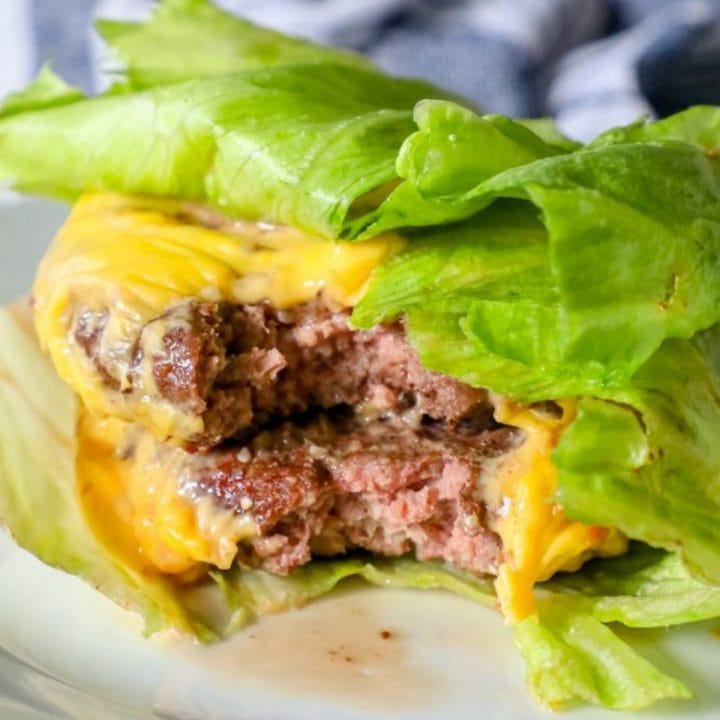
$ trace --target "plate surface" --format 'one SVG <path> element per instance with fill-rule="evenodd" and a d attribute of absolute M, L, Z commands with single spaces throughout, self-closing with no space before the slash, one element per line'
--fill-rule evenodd
<path fill-rule="evenodd" d="M 17 547 L 0 531 L 0 718 L 11 720 L 143 720 L 150 717 L 172 720 L 365 720 L 370 718 L 484 720 L 543 720 L 554 716 L 534 703 L 523 687 L 523 664 L 499 615 L 460 598 L 436 592 L 379 590 L 357 586 L 287 614 L 265 618 L 225 643 L 205 648 L 171 634 L 142 639 L 140 618 L 114 605 L 80 581 L 47 567 Z M 639 714 L 612 713 L 582 706 L 557 716 L 565 720 L 673 719 L 708 720 L 720 718 L 720 685 L 717 680 L 720 651 L 719 622 L 632 636 L 645 656 L 692 687 L 697 697 L 689 703 L 666 702 Z M 28 291 L 35 265 L 66 210 L 60 205 L 36 200 L 0 201 L 0 303 Z"/>

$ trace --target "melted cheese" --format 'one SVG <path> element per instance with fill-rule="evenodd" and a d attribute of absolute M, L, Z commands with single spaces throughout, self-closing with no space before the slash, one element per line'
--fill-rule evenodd
<path fill-rule="evenodd" d="M 590 556 L 609 556 L 623 553 L 627 548 L 627 540 L 617 530 L 588 525 L 568 519 L 560 506 L 551 501 L 557 488 L 557 470 L 552 461 L 551 454 L 563 431 L 575 417 L 575 402 L 561 401 L 562 416 L 557 418 L 525 405 L 521 405 L 504 398 L 496 398 L 495 416 L 498 421 L 522 429 L 527 437 L 521 445 L 498 461 L 492 492 L 497 493 L 493 503 L 499 509 L 495 529 L 501 537 L 503 548 L 503 561 L 499 568 L 495 585 L 501 608 L 508 621 L 516 622 L 534 614 L 533 585 L 561 570 L 575 571 Z"/>
<path fill-rule="evenodd" d="M 76 465 L 80 497 L 87 517 L 96 535 L 128 564 L 144 573 L 170 573 L 189 579 L 204 571 L 205 563 L 225 570 L 230 567 L 236 555 L 238 542 L 257 536 L 259 530 L 251 518 L 220 509 L 211 497 L 194 500 L 178 492 L 181 472 L 182 451 L 168 446 L 159 446 L 149 433 L 122 421 L 111 418 L 98 419 L 83 411 L 78 424 L 78 451 Z"/>
<path fill-rule="evenodd" d="M 202 432 L 202 420 L 196 413 L 184 413 L 157 398 L 145 403 L 143 395 L 152 395 L 153 378 L 144 372 L 141 377 L 147 384 L 131 397 L 121 392 L 131 386 L 130 375 L 135 360 L 133 343 L 142 328 L 155 319 L 156 343 L 162 344 L 162 314 L 189 297 L 213 302 L 254 303 L 265 299 L 280 309 L 306 302 L 321 294 L 332 307 L 352 306 L 362 294 L 375 267 L 402 246 L 403 240 L 392 234 L 361 243 L 337 243 L 288 227 L 246 222 L 232 222 L 200 206 L 180 201 L 97 193 L 81 197 L 41 263 L 33 289 L 35 322 L 40 343 L 49 353 L 61 378 L 80 395 L 85 405 L 94 413 L 141 421 L 161 439 L 172 437 L 180 441 Z M 99 312 L 111 311 L 102 330 L 100 352 L 120 392 L 110 392 L 106 379 L 74 338 L 72 331 L 79 312 Z"/>

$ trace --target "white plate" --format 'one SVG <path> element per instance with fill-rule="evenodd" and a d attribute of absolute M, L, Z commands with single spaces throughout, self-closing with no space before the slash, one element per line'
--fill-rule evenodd
<path fill-rule="evenodd" d="M 194 720 L 355 720 L 372 718 L 486 720 L 541 720 L 553 716 L 533 703 L 522 685 L 523 664 L 499 616 L 466 600 L 442 593 L 358 588 L 323 599 L 300 610 L 264 619 L 224 644 L 204 648 L 170 634 L 143 640 L 139 618 L 117 607 L 78 580 L 46 567 L 0 535 L 0 718 L 10 720 L 71 719 L 78 720 L 129 720 L 151 718 Z M 665 670 L 684 680 L 698 693 L 690 703 L 665 702 L 646 712 L 625 715 L 583 707 L 563 713 L 562 720 L 617 720 L 621 718 L 710 720 L 720 718 L 720 690 L 717 678 L 720 656 L 720 639 L 709 623 L 647 635 L 634 634 L 643 653 Z M 0 303 L 28 290 L 36 261 L 64 213 L 63 207 L 42 201 L 0 204 Z M 388 640 L 380 635 L 386 629 L 392 633 Z"/>

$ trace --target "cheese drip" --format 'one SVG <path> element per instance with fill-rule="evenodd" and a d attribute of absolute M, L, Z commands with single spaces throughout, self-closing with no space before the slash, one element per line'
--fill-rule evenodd
<path fill-rule="evenodd" d="M 223 569 L 230 567 L 237 553 L 238 542 L 258 536 L 257 524 L 248 516 L 238 515 L 219 507 L 211 497 L 189 498 L 180 493 L 182 451 L 168 446 L 160 447 L 148 432 L 117 419 L 94 417 L 82 410 L 77 429 L 78 451 L 76 463 L 79 494 L 90 525 L 103 543 L 130 565 L 143 573 L 171 573 L 191 580 L 207 564 Z"/>
<path fill-rule="evenodd" d="M 499 509 L 496 530 L 501 537 L 503 548 L 503 561 L 499 568 L 495 585 L 501 609 L 507 620 L 513 624 L 535 613 L 533 586 L 561 570 L 575 571 L 591 556 L 613 556 L 627 551 L 627 539 L 615 529 L 588 525 L 568 519 L 560 505 L 551 500 L 557 490 L 558 474 L 550 456 L 563 431 L 575 418 L 575 401 L 563 401 L 558 403 L 562 413 L 559 417 L 530 406 L 515 403 L 506 398 L 496 398 L 495 417 L 499 422 L 521 428 L 527 436 L 522 444 L 499 460 L 492 492 L 498 494 L 495 500 Z"/>
<path fill-rule="evenodd" d="M 188 298 L 208 302 L 253 303 L 265 300 L 280 309 L 308 302 L 320 294 L 331 307 L 350 307 L 360 298 L 375 267 L 402 247 L 404 241 L 392 234 L 361 243 L 335 242 L 288 227 L 249 222 L 233 222 L 199 205 L 175 200 L 135 197 L 106 193 L 82 195 L 42 261 L 33 287 L 35 324 L 41 346 L 48 352 L 61 378 L 79 394 L 92 413 L 142 422 L 160 439 L 182 441 L 203 431 L 203 420 L 197 413 L 185 413 L 158 397 L 147 403 L 143 396 L 152 394 L 153 377 L 142 375 L 147 384 L 136 388 L 131 377 L 136 360 L 134 343 L 142 329 L 155 320 L 156 344 L 162 344 L 162 315 Z M 99 349 L 118 391 L 109 390 L 108 381 L 72 333 L 79 313 L 106 313 L 102 328 L 98 328 Z M 126 393 L 131 386 L 138 392 Z"/>

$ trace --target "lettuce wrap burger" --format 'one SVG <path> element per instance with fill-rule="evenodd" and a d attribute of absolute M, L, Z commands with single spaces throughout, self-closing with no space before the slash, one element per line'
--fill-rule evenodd
<path fill-rule="evenodd" d="M 173 627 L 212 641 L 260 615 L 300 605 L 354 574 L 386 586 L 446 588 L 502 611 L 527 662 L 527 682 L 540 700 L 554 707 L 577 698 L 614 708 L 635 708 L 691 692 L 636 653 L 607 626 L 660 627 L 720 616 L 720 158 L 720 109 L 700 106 L 665 120 L 616 129 L 583 146 L 563 138 L 549 123 L 479 114 L 426 83 L 384 76 L 362 57 L 280 36 L 225 14 L 203 0 L 165 0 L 147 24 L 102 22 L 99 29 L 125 68 L 107 93 L 88 98 L 45 69 L 33 85 L 8 99 L 0 111 L 0 180 L 18 190 L 66 199 L 75 205 L 38 269 L 31 298 L 0 313 L 0 518 L 16 540 L 46 562 L 81 576 L 118 602 L 144 613 L 148 633 Z M 210 585 L 222 596 L 226 614 L 212 617 L 193 601 L 195 589 Z"/>

